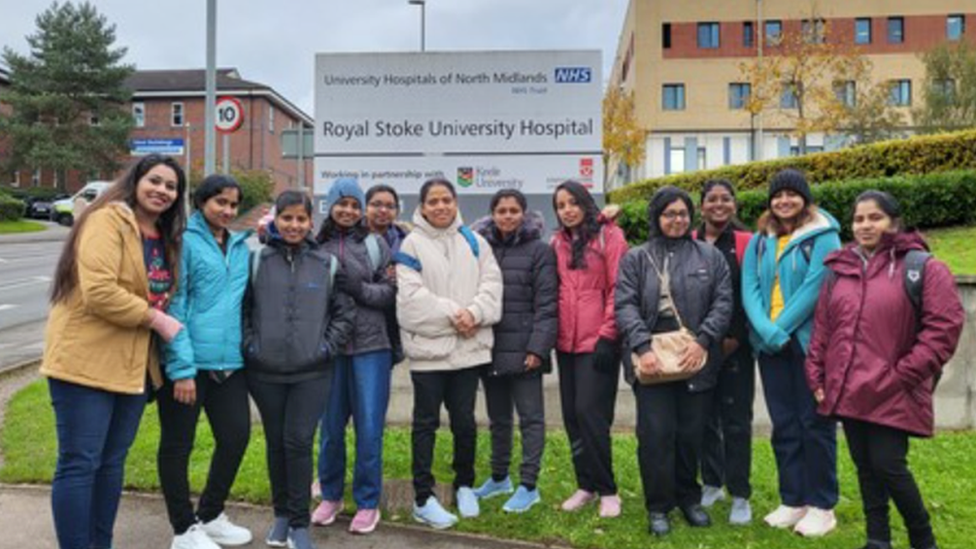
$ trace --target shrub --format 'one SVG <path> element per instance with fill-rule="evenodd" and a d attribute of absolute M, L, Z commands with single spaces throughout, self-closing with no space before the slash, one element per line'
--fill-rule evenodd
<path fill-rule="evenodd" d="M 5 186 L 0 186 L 0 194 L 5 194 L 22 200 L 28 198 L 39 198 L 47 200 L 52 200 L 55 196 L 65 194 L 65 192 L 56 188 L 48 187 L 29 187 L 21 188 Z"/>
<path fill-rule="evenodd" d="M 0 194 L 0 221 L 15 221 L 20 219 L 23 217 L 25 210 L 25 204 L 21 201 L 4 194 Z"/>
<path fill-rule="evenodd" d="M 798 157 L 785 158 L 667 176 L 638 182 L 608 193 L 609 201 L 621 203 L 640 198 L 648 198 L 658 188 L 665 185 L 674 185 L 690 191 L 698 191 L 706 180 L 713 178 L 727 178 L 741 190 L 765 188 L 773 174 L 786 167 L 793 167 L 805 171 L 811 183 L 816 183 L 874 177 L 887 177 L 976 168 L 976 129 L 962 132 L 918 137 L 883 142 L 826 153 L 819 153 Z"/>
<path fill-rule="evenodd" d="M 832 214 L 842 224 L 842 239 L 851 239 L 850 228 L 854 202 L 858 195 L 867 190 L 882 190 L 890 193 L 899 200 L 905 222 L 909 227 L 930 228 L 973 223 L 976 219 L 976 171 L 937 172 L 929 175 L 854 179 L 811 186 L 818 206 Z M 622 210 L 618 221 L 631 243 L 643 242 L 647 236 L 647 200 L 639 199 L 622 204 Z M 739 217 L 748 227 L 755 227 L 755 223 L 766 208 L 769 193 L 764 189 L 754 189 L 736 193 L 739 206 Z M 693 196 L 697 206 L 698 197 Z"/>

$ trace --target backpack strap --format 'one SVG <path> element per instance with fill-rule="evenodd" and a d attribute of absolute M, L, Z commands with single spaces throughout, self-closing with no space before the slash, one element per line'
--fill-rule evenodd
<path fill-rule="evenodd" d="M 418 258 L 401 251 L 399 251 L 392 256 L 395 263 L 401 264 L 418 272 L 422 272 L 422 265 Z"/>
<path fill-rule="evenodd" d="M 930 259 L 931 254 L 920 250 L 911 250 L 905 255 L 904 287 L 907 295 L 912 304 L 916 314 L 916 318 L 920 317 L 922 309 L 922 297 L 924 286 L 924 275 L 926 262 Z"/>
<path fill-rule="evenodd" d="M 474 234 L 468 226 L 462 225 L 459 229 L 459 233 L 465 238 L 475 258 L 478 258 L 480 253 L 480 247 L 478 242 Z"/>
<path fill-rule="evenodd" d="M 339 263 L 338 259 L 334 256 L 330 254 L 329 274 L 330 280 L 329 278 L 330 283 L 329 285 L 330 289 L 334 287 L 334 283 L 335 277 L 339 267 Z"/>
<path fill-rule="evenodd" d="M 375 271 L 380 264 L 381 256 L 380 248 L 377 235 L 370 233 L 372 234 L 367 235 L 364 242 L 367 250 L 367 254 L 370 264 L 371 270 Z"/>
<path fill-rule="evenodd" d="M 261 257 L 264 250 L 265 246 L 261 245 L 251 253 L 250 268 L 250 283 L 253 285 L 256 281 L 261 261 Z"/>

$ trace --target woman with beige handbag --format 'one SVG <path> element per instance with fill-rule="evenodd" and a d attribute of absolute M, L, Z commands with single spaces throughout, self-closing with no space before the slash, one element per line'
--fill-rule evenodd
<path fill-rule="evenodd" d="M 662 537 L 670 532 L 669 512 L 677 506 L 692 527 L 710 526 L 709 516 L 701 506 L 701 488 L 697 481 L 697 471 L 703 432 L 721 359 L 720 346 L 732 316 L 733 294 L 728 266 L 721 252 L 711 245 L 691 238 L 691 223 L 694 213 L 693 203 L 686 192 L 674 187 L 664 187 L 656 192 L 649 205 L 649 241 L 631 250 L 621 261 L 615 300 L 616 320 L 629 353 L 625 353 L 625 376 L 633 387 L 637 405 L 638 457 L 651 533 Z"/>

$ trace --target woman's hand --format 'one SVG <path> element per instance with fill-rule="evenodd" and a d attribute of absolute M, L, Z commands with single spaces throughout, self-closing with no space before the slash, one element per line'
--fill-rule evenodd
<path fill-rule="evenodd" d="M 823 389 L 824 388 L 818 388 L 814 393 L 814 397 L 817 403 L 819 404 L 823 402 L 825 398 L 825 393 Z"/>
<path fill-rule="evenodd" d="M 177 380 L 174 384 L 174 399 L 178 402 L 187 405 L 191 405 L 195 404 L 196 398 L 196 393 L 195 380 L 191 378 Z"/>
<path fill-rule="evenodd" d="M 164 341 L 168 343 L 172 341 L 183 327 L 181 323 L 173 317 L 156 309 L 151 308 L 149 314 L 150 321 L 148 327 L 157 333 Z"/>
<path fill-rule="evenodd" d="M 474 336 L 478 327 L 472 313 L 466 309 L 460 309 L 455 315 L 452 321 L 456 330 L 465 338 L 470 338 Z"/>
<path fill-rule="evenodd" d="M 705 356 L 705 350 L 696 342 L 691 342 L 682 353 L 679 362 L 679 366 L 685 371 L 690 371 L 701 366 Z"/>
<path fill-rule="evenodd" d="M 639 356 L 639 363 L 638 368 L 641 374 L 650 376 L 655 375 L 658 371 L 658 362 L 655 354 L 650 350 Z"/>
<path fill-rule="evenodd" d="M 531 371 L 541 366 L 542 362 L 540 357 L 532 353 L 527 353 L 526 358 L 524 364 L 527 371 Z"/>
<path fill-rule="evenodd" d="M 722 345 L 722 351 L 724 357 L 728 357 L 735 353 L 739 349 L 740 345 L 737 339 L 731 338 L 724 338 Z"/>

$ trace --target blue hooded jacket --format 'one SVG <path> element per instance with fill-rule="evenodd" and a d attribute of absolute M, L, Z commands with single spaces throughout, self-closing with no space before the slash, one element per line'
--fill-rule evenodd
<path fill-rule="evenodd" d="M 777 261 L 777 235 L 771 234 L 755 233 L 746 250 L 741 271 L 743 305 L 750 324 L 750 338 L 754 351 L 770 355 L 779 352 L 794 334 L 806 353 L 812 331 L 814 311 L 823 279 L 827 271 L 823 260 L 831 252 L 841 247 L 838 221 L 825 211 L 817 210 L 813 220 L 796 230 Z M 777 272 L 784 301 L 784 308 L 774 323 L 770 318 L 772 292 Z M 757 257 L 758 244 L 764 238 L 765 242 L 762 257 Z M 809 248 L 809 262 L 803 251 L 803 247 Z M 805 246 L 804 242 L 812 239 L 812 246 Z"/>
<path fill-rule="evenodd" d="M 242 332 L 242 304 L 250 273 L 250 251 L 246 241 L 252 232 L 228 232 L 227 253 L 223 253 L 201 212 L 196 212 L 189 219 L 183 242 L 178 288 L 167 311 L 185 326 L 165 349 L 165 373 L 170 380 L 177 380 L 195 377 L 198 370 L 235 370 L 244 366 L 241 350 Z"/>

